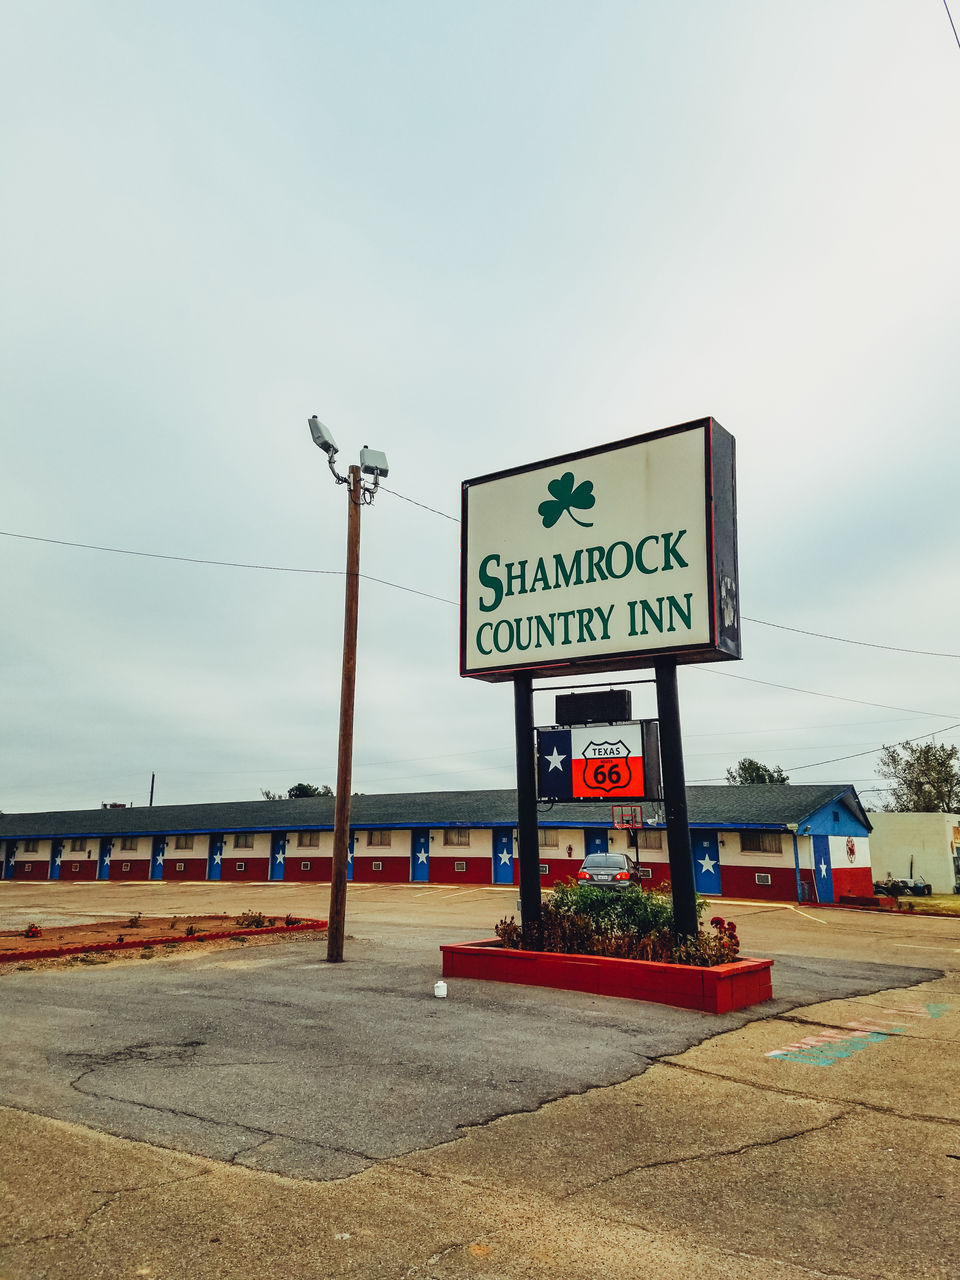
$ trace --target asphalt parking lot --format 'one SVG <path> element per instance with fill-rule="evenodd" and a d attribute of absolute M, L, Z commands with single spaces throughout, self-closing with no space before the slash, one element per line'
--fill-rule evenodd
<path fill-rule="evenodd" d="M 636 1275 L 644 1257 L 666 1275 L 811 1275 L 956 1276 L 956 1214 L 947 1212 L 960 1163 L 956 1044 L 960 1039 L 959 922 L 759 904 L 722 905 L 737 921 L 746 954 L 774 955 L 774 1002 L 719 1018 L 655 1005 L 479 982 L 452 982 L 447 1000 L 434 998 L 441 942 L 490 936 L 494 920 L 515 910 L 515 890 L 351 886 L 345 965 L 326 965 L 322 943 L 295 942 L 63 969 L 6 972 L 0 979 L 0 1114 L 5 1190 L 0 1276 L 195 1275 L 198 1264 L 220 1275 L 248 1275 L 254 1248 L 258 1275 L 594 1276 L 599 1266 L 575 1207 L 587 1195 L 610 1274 Z M 44 922 L 258 908 L 268 914 L 327 914 L 324 886 L 159 886 L 2 885 L 0 925 L 9 928 L 42 914 Z M 823 1025 L 842 1027 L 865 1016 L 899 1020 L 899 1030 L 830 1061 L 771 1056 Z M 866 1237 L 858 1215 L 891 1194 L 889 1179 L 919 1160 L 923 1175 L 910 1190 L 911 1240 L 893 1246 L 882 1230 Z M 771 1215 L 765 1229 L 755 1225 L 757 1190 L 745 1172 L 762 1154 Z M 178 1224 L 174 1242 L 155 1225 L 159 1213 Z M 865 1261 L 851 1255 L 850 1230 L 864 1237 Z M 568 1239 L 562 1258 L 543 1241 Z"/>

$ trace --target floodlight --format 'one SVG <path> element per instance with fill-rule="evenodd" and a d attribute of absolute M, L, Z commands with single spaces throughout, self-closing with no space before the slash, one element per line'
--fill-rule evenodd
<path fill-rule="evenodd" d="M 386 478 L 388 474 L 388 466 L 387 459 L 384 453 L 365 446 L 361 449 L 360 458 L 360 465 L 362 473 L 379 478 Z"/>
<path fill-rule="evenodd" d="M 338 447 L 329 429 L 314 415 L 308 421 L 314 443 L 326 453 L 331 461 L 338 452 Z"/>

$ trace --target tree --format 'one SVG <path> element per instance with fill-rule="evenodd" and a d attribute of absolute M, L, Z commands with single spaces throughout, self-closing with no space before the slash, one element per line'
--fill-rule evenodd
<path fill-rule="evenodd" d="M 726 772 L 727 782 L 732 785 L 763 784 L 767 783 L 784 784 L 789 783 L 789 778 L 780 766 L 769 767 L 751 758 L 742 758 L 735 768 L 728 768 Z"/>
<path fill-rule="evenodd" d="M 325 783 L 319 788 L 312 784 L 300 782 L 290 787 L 285 795 L 264 789 L 261 790 L 261 794 L 265 800 L 272 800 L 320 797 L 332 797 L 334 793 L 333 789 Z"/>
<path fill-rule="evenodd" d="M 893 812 L 957 812 L 960 807 L 960 748 L 944 744 L 904 742 L 898 746 L 883 746 L 876 772 L 890 782 L 891 797 L 885 808 Z"/>

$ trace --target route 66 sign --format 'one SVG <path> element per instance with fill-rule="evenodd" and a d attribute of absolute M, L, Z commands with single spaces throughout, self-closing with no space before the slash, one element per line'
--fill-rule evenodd
<path fill-rule="evenodd" d="M 638 800 L 659 798 L 661 793 L 658 726 L 655 720 L 599 725 L 543 728 L 537 730 L 538 798 L 544 800 Z"/>
<path fill-rule="evenodd" d="M 622 739 L 615 742 L 590 742 L 583 749 L 582 784 L 583 789 L 591 791 L 599 790 L 607 794 L 617 793 L 630 794 L 630 784 L 632 777 L 630 749 Z"/>

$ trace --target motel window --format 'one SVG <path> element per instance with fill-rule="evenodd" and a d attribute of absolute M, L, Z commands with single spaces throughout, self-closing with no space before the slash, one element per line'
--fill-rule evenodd
<path fill-rule="evenodd" d="M 302 831 L 298 833 L 297 842 L 298 847 L 319 848 L 319 831 Z"/>
<path fill-rule="evenodd" d="M 762 831 L 745 831 L 740 833 L 741 852 L 757 852 L 778 854 L 782 853 L 782 838 L 780 832 Z"/>
<path fill-rule="evenodd" d="M 637 840 L 636 849 L 662 849 L 663 845 L 663 831 L 642 829 L 635 832 Z"/>
<path fill-rule="evenodd" d="M 38 851 L 39 843 L 37 839 L 29 839 L 24 841 L 24 852 L 29 853 L 37 853 Z"/>
<path fill-rule="evenodd" d="M 253 849 L 254 838 L 252 833 L 236 833 L 233 838 L 233 847 L 236 849 Z M 237 869 L 241 869 L 239 863 Z"/>
<path fill-rule="evenodd" d="M 126 851 L 137 851 L 139 842 L 138 837 L 132 836 L 123 836 L 121 842 L 121 850 Z"/>
<path fill-rule="evenodd" d="M 368 830 L 366 843 L 368 847 L 390 847 L 392 832 L 389 830 Z"/>
<path fill-rule="evenodd" d="M 470 846 L 470 828 L 449 828 L 444 830 L 443 846 Z"/>
<path fill-rule="evenodd" d="M 559 830 L 540 827 L 538 830 L 539 846 L 544 847 L 559 848 Z"/>
<path fill-rule="evenodd" d="M 175 841 L 175 848 L 178 850 L 192 850 L 194 846 L 194 835 L 181 834 L 176 836 Z M 182 869 L 182 866 L 178 865 L 178 869 Z"/>
<path fill-rule="evenodd" d="M 71 838 L 71 852 L 78 852 L 85 851 L 86 847 L 86 842 L 84 838 Z"/>

